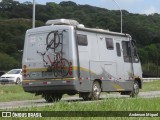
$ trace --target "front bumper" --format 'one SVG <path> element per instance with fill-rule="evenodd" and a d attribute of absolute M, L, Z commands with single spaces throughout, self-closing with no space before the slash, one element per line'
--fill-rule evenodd
<path fill-rule="evenodd" d="M 14 80 L 6 79 L 1 79 L 0 82 L 2 84 L 14 84 L 15 83 Z"/>

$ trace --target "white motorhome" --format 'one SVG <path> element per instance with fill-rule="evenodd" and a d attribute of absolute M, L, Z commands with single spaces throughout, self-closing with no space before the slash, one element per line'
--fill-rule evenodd
<path fill-rule="evenodd" d="M 129 95 L 133 97 L 137 96 L 140 88 L 142 88 L 142 81 L 141 83 L 142 73 L 141 64 L 138 56 L 136 51 L 135 42 L 133 42 L 130 35 L 121 33 L 113 32 L 107 30 L 91 28 L 87 28 L 83 25 L 74 20 L 64 19 L 57 19 L 55 20 L 49 20 L 46 24 L 46 26 L 31 29 L 26 32 L 24 48 L 22 65 L 23 71 L 23 87 L 26 92 L 34 93 L 37 95 L 42 95 L 47 102 L 51 102 L 56 101 L 61 99 L 63 94 L 67 94 L 72 95 L 77 94 L 85 100 L 93 99 L 94 100 L 99 99 L 101 92 L 119 92 L 123 95 Z"/>

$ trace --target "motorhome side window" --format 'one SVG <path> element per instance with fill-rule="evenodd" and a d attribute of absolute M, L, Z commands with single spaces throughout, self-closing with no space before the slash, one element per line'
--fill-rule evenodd
<path fill-rule="evenodd" d="M 127 41 L 122 41 L 123 54 L 124 58 L 124 62 L 131 62 L 131 50 L 130 43 Z"/>
<path fill-rule="evenodd" d="M 136 50 L 136 47 L 132 45 L 130 45 L 130 42 L 124 41 L 122 42 L 123 54 L 124 58 L 124 62 L 131 62 L 131 50 L 132 52 L 132 60 L 134 63 L 138 63 L 139 62 L 139 58 Z"/>
<path fill-rule="evenodd" d="M 77 34 L 77 41 L 79 46 L 88 46 L 88 44 L 87 35 Z"/>
<path fill-rule="evenodd" d="M 121 55 L 120 45 L 121 44 L 117 43 L 116 44 L 117 56 L 120 57 Z"/>
<path fill-rule="evenodd" d="M 111 38 L 105 38 L 106 42 L 106 46 L 108 50 L 113 50 L 114 48 L 113 39 Z"/>

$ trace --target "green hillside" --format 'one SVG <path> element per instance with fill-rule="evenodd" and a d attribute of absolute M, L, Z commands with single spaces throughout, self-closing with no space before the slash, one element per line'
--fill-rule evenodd
<path fill-rule="evenodd" d="M 0 3 L 0 70 L 8 70 L 17 67 L 21 67 L 21 59 L 22 53 L 18 51 L 23 49 L 25 31 L 31 27 L 32 23 L 32 3 L 28 2 L 22 3 L 17 2 L 19 1 L 7 0 L 3 0 Z M 156 76 L 160 76 L 160 67 L 159 69 L 160 61 L 160 15 L 158 14 L 147 15 L 133 14 L 123 10 L 123 33 L 127 33 L 131 35 L 137 42 L 138 51 L 143 67 L 143 72 L 148 74 Z M 45 4 L 47 5 L 39 5 L 41 4 L 36 5 L 36 26 L 42 26 L 47 20 L 51 19 L 66 18 L 70 19 L 74 19 L 83 24 L 87 27 L 92 27 L 97 28 L 108 29 L 112 31 L 120 32 L 120 11 L 113 11 L 102 8 L 95 7 L 88 5 L 79 5 L 73 2 L 69 1 L 67 2 L 62 2 L 58 4 L 51 2 Z"/>

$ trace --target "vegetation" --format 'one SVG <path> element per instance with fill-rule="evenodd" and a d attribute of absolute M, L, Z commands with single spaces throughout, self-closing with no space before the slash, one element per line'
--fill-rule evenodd
<path fill-rule="evenodd" d="M 40 96 L 36 96 L 33 94 L 28 93 L 24 92 L 24 91 L 21 85 L 13 85 L 8 84 L 6 85 L 0 85 L 0 97 L 1 95 L 0 100 L 0 102 L 14 101 L 27 100 L 39 99 L 42 97 Z M 142 88 L 141 92 L 152 91 L 160 91 L 159 84 L 160 84 L 160 80 L 156 81 L 150 82 L 149 83 L 147 82 L 143 83 L 143 90 Z M 65 95 L 62 97 L 66 97 L 69 95 Z"/>
<path fill-rule="evenodd" d="M 21 63 L 22 53 L 17 51 L 23 50 L 23 48 L 25 31 L 31 27 L 32 9 L 32 3 L 30 2 L 19 3 L 18 1 L 10 0 L 3 0 L 0 3 L 0 30 L 1 28 L 0 35 L 0 54 L 4 58 L 0 57 L 0 70 L 8 70 L 16 67 L 21 67 Z M 131 35 L 137 42 L 138 52 L 143 66 L 143 70 L 145 74 L 149 74 L 149 76 L 160 76 L 160 48 L 159 50 L 160 44 L 160 15 L 158 14 L 147 15 L 133 14 L 123 10 L 123 32 Z M 83 23 L 86 27 L 90 27 L 106 29 L 113 31 L 120 32 L 120 15 L 119 11 L 112 11 L 102 8 L 95 7 L 88 5 L 79 5 L 73 2 L 69 1 L 65 1 L 58 4 L 51 2 L 46 3 L 46 5 L 39 5 L 41 4 L 36 5 L 36 26 L 42 26 L 49 19 L 67 18 L 72 19 L 76 19 L 79 23 Z M 3 65 L 7 63 L 11 64 L 6 66 Z"/>
<path fill-rule="evenodd" d="M 66 111 L 70 113 L 65 114 L 65 112 L 60 112 L 63 114 L 56 117 L 54 117 L 55 120 L 67 119 L 76 119 L 80 120 L 85 119 L 90 120 L 94 119 L 103 120 L 116 120 L 114 119 L 121 120 L 128 120 L 126 119 L 133 120 L 137 120 L 137 118 L 139 118 L 141 120 L 149 120 L 152 118 L 150 117 L 129 117 L 116 117 L 118 118 L 112 117 L 102 117 L 104 116 L 98 117 L 93 117 L 96 113 L 97 115 L 96 111 L 100 111 L 105 112 L 110 111 L 123 111 L 122 114 L 126 114 L 126 112 L 131 111 L 136 111 L 138 114 L 138 111 L 146 111 L 146 113 L 150 111 L 159 111 L 159 106 L 160 108 L 159 101 L 160 99 L 158 98 L 149 98 L 151 99 L 139 98 L 135 99 L 131 98 L 111 98 L 100 101 L 90 102 L 85 103 L 81 102 L 66 102 L 64 101 L 58 102 L 53 105 L 42 107 L 21 108 L 15 109 L 15 111 L 28 111 L 30 112 L 35 111 L 33 112 L 38 111 L 36 112 L 42 111 L 42 114 L 44 113 L 43 111 L 45 111 L 45 115 L 46 114 L 52 115 L 56 115 L 58 114 L 54 114 L 54 111 Z M 63 117 L 69 115 L 70 116 L 74 115 L 74 113 L 72 113 L 76 111 L 87 111 L 93 114 L 89 114 L 88 117 L 84 117 L 82 117 L 86 115 L 87 116 L 87 112 L 81 116 L 78 115 L 78 117 Z M 51 118 L 47 117 L 49 118 L 37 118 L 40 119 L 46 119 L 48 120 L 53 119 L 53 117 Z M 49 113 L 49 111 L 52 111 L 52 113 L 50 114 Z M 118 114 L 114 115 L 117 116 L 118 116 Z"/>
<path fill-rule="evenodd" d="M 110 111 L 159 111 L 159 106 L 160 108 L 159 102 L 160 98 L 151 98 L 147 99 L 143 98 L 107 98 L 103 100 L 96 101 L 96 105 L 94 101 L 92 102 L 87 103 L 79 102 L 74 101 L 69 103 L 66 101 L 60 101 L 56 103 L 52 106 L 48 107 L 50 106 L 41 107 L 41 109 L 38 108 L 40 107 L 28 108 L 22 108 L 23 111 L 58 111 L 107 111 L 105 110 Z"/>
<path fill-rule="evenodd" d="M 160 98 L 147 98 L 149 99 L 141 98 L 107 98 L 105 99 L 93 102 L 89 102 L 85 103 L 77 101 L 71 101 L 69 102 L 65 101 L 61 101 L 53 104 L 53 105 L 42 107 L 38 107 L 18 108 L 11 110 L 14 111 L 22 111 L 20 112 L 27 111 L 29 112 L 34 111 L 34 114 L 36 110 L 39 114 L 39 111 L 45 111 L 45 113 L 47 113 L 46 111 L 92 111 L 93 113 L 96 111 L 124 111 L 125 114 L 125 111 L 159 111 L 159 106 L 160 108 L 159 102 Z M 21 85 L 1 85 L 0 96 L 1 94 L 0 101 L 0 102 L 23 100 L 36 99 L 40 99 L 40 97 L 35 97 L 33 94 L 25 93 Z M 99 120 L 105 119 L 104 120 L 128 120 L 126 119 L 133 120 L 137 120 L 137 117 L 129 117 L 131 118 L 125 117 L 99 117 L 93 117 L 89 116 L 84 118 L 85 117 L 64 117 L 60 116 L 58 117 L 54 117 L 55 120 L 60 120 L 75 119 L 80 120 L 85 119 L 90 120 L 94 119 Z M 151 91 L 160 90 L 159 85 L 160 81 L 153 81 L 155 82 L 144 83 L 144 91 Z M 53 117 L 47 117 L 43 118 L 37 118 L 39 120 L 44 120 L 42 119 L 48 120 L 53 119 Z M 148 120 L 152 119 L 149 117 L 142 117 L 138 119 L 144 120 Z M 21 120 L 25 119 L 27 120 L 28 118 L 15 118 L 17 119 Z M 74 113 L 70 112 L 72 113 L 68 114 L 69 116 Z M 31 120 L 36 118 L 31 118 L 30 117 Z M 157 118 L 152 118 L 153 119 L 159 119 Z M 14 118 L 12 118 L 12 119 L 16 119 Z M 5 110 L 0 110 L 3 111 Z"/>
<path fill-rule="evenodd" d="M 150 91 L 160 91 L 160 86 L 159 88 L 160 82 L 160 80 L 156 80 L 158 81 L 148 82 L 144 82 L 141 90 L 139 90 L 143 92 Z"/>
<path fill-rule="evenodd" d="M 0 88 L 1 86 L 0 93 L 1 98 L 0 96 L 0 102 L 16 101 L 25 100 L 30 100 L 42 98 L 40 96 L 36 97 L 38 96 L 34 96 L 34 94 L 32 94 L 24 92 L 24 91 L 21 85 L 1 85 Z"/>

